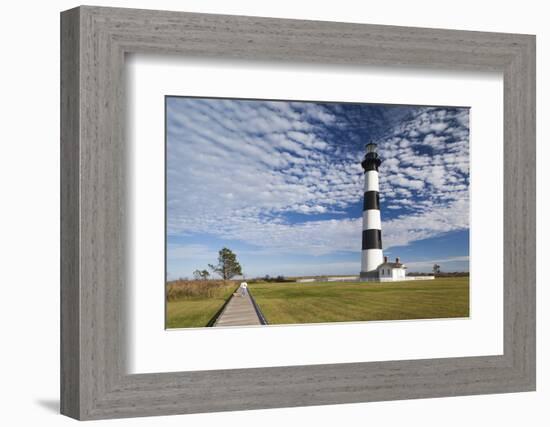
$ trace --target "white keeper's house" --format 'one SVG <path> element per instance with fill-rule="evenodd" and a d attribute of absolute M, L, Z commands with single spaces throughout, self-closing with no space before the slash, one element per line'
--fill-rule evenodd
<path fill-rule="evenodd" d="M 389 262 L 387 256 L 384 256 L 384 262 L 377 267 L 378 277 L 380 282 L 387 281 L 406 280 L 406 266 L 400 262 L 400 260 L 397 256 L 395 262 Z"/>

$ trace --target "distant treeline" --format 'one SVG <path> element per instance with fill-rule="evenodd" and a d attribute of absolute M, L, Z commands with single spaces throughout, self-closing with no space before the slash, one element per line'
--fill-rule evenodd
<path fill-rule="evenodd" d="M 286 283 L 293 282 L 296 280 L 294 279 L 287 278 L 284 276 L 280 275 L 271 277 L 273 276 L 266 275 L 266 276 L 258 278 L 253 278 L 248 280 L 248 283 L 274 283 L 272 282 L 279 283 Z"/>
<path fill-rule="evenodd" d="M 425 276 L 446 277 L 469 277 L 469 272 L 441 272 L 437 273 L 429 272 L 409 272 L 408 271 L 407 276 Z"/>

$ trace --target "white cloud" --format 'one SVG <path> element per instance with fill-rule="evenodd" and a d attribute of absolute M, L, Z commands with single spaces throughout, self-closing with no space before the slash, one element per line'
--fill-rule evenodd
<path fill-rule="evenodd" d="M 207 245 L 195 244 L 188 244 L 180 245 L 168 244 L 168 252 L 170 259 L 183 259 L 191 257 L 197 258 L 212 259 L 212 255 L 216 253 L 210 249 Z"/>
<path fill-rule="evenodd" d="M 385 222 L 383 232 L 383 240 L 385 248 L 408 245 L 412 242 L 437 236 L 450 231 L 467 229 L 469 226 L 468 216 L 463 214 L 468 211 L 468 204 L 466 200 L 457 200 L 447 205 L 440 205 L 431 208 L 422 213 L 407 215 Z"/>
<path fill-rule="evenodd" d="M 413 118 L 400 124 L 390 136 L 379 141 L 382 158 L 390 158 L 382 163 L 380 182 L 382 191 L 390 196 L 388 200 L 392 205 L 409 209 L 410 213 L 419 212 L 439 206 L 447 206 L 457 200 L 468 200 L 467 189 L 469 185 L 469 150 L 468 109 L 424 108 Z M 399 197 L 404 195 L 402 189 L 413 191 L 414 200 L 429 201 L 428 204 L 416 203 L 412 204 Z M 461 215 L 468 217 L 468 204 L 465 205 Z M 398 143 L 406 139 L 406 144 Z"/>
<path fill-rule="evenodd" d="M 428 145 L 429 145 L 433 148 L 438 149 L 444 148 L 445 142 L 447 138 L 443 136 L 436 136 L 433 134 L 428 134 L 424 137 L 423 144 Z"/>
<path fill-rule="evenodd" d="M 236 239 L 281 253 L 296 253 L 310 255 L 325 255 L 333 252 L 348 251 L 359 252 L 361 247 L 362 218 L 323 220 L 294 224 L 270 220 L 263 220 L 257 217 L 244 214 L 240 216 L 227 217 L 222 215 L 218 217 L 205 218 L 201 221 L 189 220 L 195 232 L 207 233 L 215 229 L 218 237 L 226 239 Z M 459 199 L 448 206 L 438 206 L 423 213 L 404 216 L 383 222 L 383 244 L 385 249 L 397 246 L 405 246 L 415 241 L 434 237 L 450 231 L 469 228 L 468 218 L 463 215 L 467 202 Z"/>
<path fill-rule="evenodd" d="M 448 126 L 447 123 L 443 122 L 434 122 L 436 123 L 431 123 L 430 128 L 431 130 L 436 132 L 440 132 L 444 131 L 447 127 Z"/>

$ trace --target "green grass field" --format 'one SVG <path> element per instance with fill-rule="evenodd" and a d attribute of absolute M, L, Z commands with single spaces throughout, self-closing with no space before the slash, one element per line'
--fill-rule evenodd
<path fill-rule="evenodd" d="M 412 281 L 388 283 L 332 282 L 306 283 L 268 283 L 250 284 L 249 289 L 269 324 L 294 324 L 357 321 L 469 317 L 469 277 L 458 277 L 456 278 L 440 278 L 428 281 Z M 237 285 L 227 287 L 211 297 L 197 296 L 182 298 L 167 302 L 167 328 L 205 327 L 230 296 Z"/>
<path fill-rule="evenodd" d="M 331 282 L 309 283 L 285 283 L 253 284 L 248 287 L 269 324 L 295 324 L 329 322 L 384 320 L 469 317 L 469 277 L 459 277 L 457 278 L 439 278 L 428 281 L 412 281 L 388 283 Z"/>
<path fill-rule="evenodd" d="M 220 310 L 236 288 L 236 285 L 232 285 L 222 290 L 212 297 L 202 297 L 200 296 L 183 298 L 167 302 L 166 315 L 166 328 L 178 328 L 201 327 L 207 326 L 208 323 L 216 314 Z"/>

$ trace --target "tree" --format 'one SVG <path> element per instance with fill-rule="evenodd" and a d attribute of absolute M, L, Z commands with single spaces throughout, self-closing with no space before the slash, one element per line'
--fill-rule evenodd
<path fill-rule="evenodd" d="M 436 264 L 434 264 L 433 269 L 433 273 L 435 274 L 439 274 L 441 272 L 440 269 L 440 265 Z"/>
<path fill-rule="evenodd" d="M 210 273 L 206 270 L 195 270 L 193 273 L 193 275 L 196 280 L 208 280 Z"/>
<path fill-rule="evenodd" d="M 215 273 L 219 274 L 223 280 L 228 280 L 237 275 L 242 275 L 242 270 L 241 266 L 237 260 L 236 255 L 229 249 L 224 247 L 219 251 L 218 260 L 218 264 L 216 265 L 208 264 L 209 268 Z"/>

